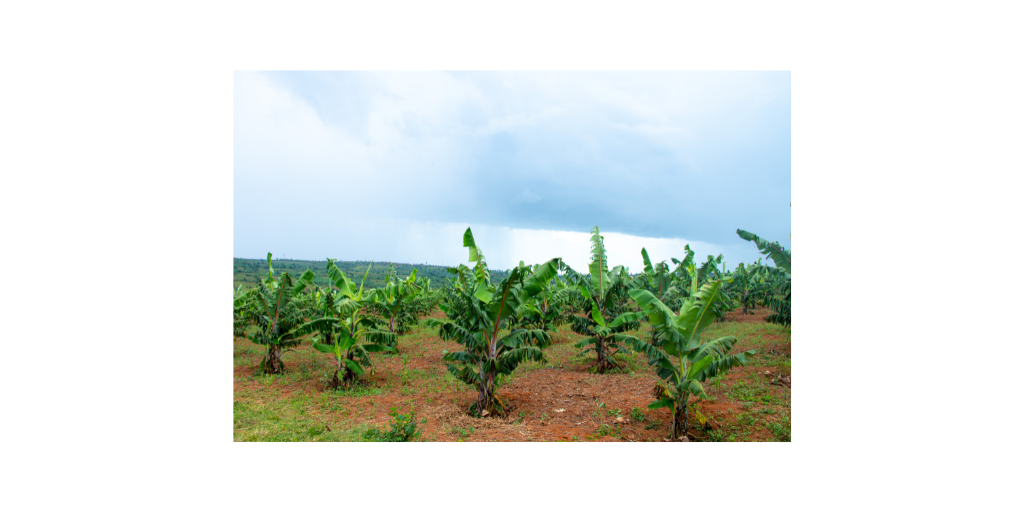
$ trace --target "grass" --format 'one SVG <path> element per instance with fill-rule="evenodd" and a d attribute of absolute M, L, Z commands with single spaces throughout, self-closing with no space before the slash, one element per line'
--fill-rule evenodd
<path fill-rule="evenodd" d="M 308 412 L 306 408 L 309 404 L 305 402 L 298 408 L 294 402 L 266 404 L 251 403 L 235 399 L 234 405 L 234 428 L 236 441 L 360 441 L 369 426 L 364 423 L 346 424 L 336 423 L 332 426 L 329 422 L 320 420 Z"/>

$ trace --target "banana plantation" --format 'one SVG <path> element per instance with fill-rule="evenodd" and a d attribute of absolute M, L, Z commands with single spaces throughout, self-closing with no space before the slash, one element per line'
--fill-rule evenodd
<path fill-rule="evenodd" d="M 236 441 L 411 441 L 790 441 L 790 387 L 791 265 L 789 249 L 740 229 L 737 236 L 756 245 L 765 258 L 726 269 L 722 255 L 700 258 L 686 245 L 685 254 L 653 255 L 642 249 L 643 269 L 609 266 L 604 237 L 596 226 L 591 234 L 589 267 L 574 270 L 555 254 L 547 261 L 492 271 L 470 228 L 462 235 L 467 262 L 451 268 L 387 268 L 368 262 L 357 267 L 331 259 L 277 273 L 271 253 L 264 262 L 236 260 L 234 311 L 234 436 Z"/>

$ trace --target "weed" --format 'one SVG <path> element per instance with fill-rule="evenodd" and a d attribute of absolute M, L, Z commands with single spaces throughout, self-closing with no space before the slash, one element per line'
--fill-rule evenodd
<path fill-rule="evenodd" d="M 720 430 L 712 430 L 708 432 L 706 440 L 709 442 L 721 442 L 725 440 L 725 433 Z"/>
<path fill-rule="evenodd" d="M 776 440 L 788 442 L 791 441 L 791 429 L 789 417 L 783 416 L 780 422 L 767 422 L 768 429 L 771 431 Z"/>
<path fill-rule="evenodd" d="M 390 415 L 393 419 L 388 432 L 383 432 L 376 428 L 372 428 L 363 434 L 363 438 L 368 441 L 387 442 L 404 442 L 413 441 L 420 437 L 422 433 L 417 430 L 417 423 L 414 416 L 414 411 L 411 407 L 409 414 L 399 414 L 397 408 L 392 407 Z M 419 424 L 425 424 L 427 420 L 423 419 Z"/>
<path fill-rule="evenodd" d="M 743 382 L 738 382 L 732 388 L 729 393 L 732 398 L 739 401 L 752 402 L 771 403 L 772 398 L 766 385 L 760 384 L 750 384 Z M 757 379 L 762 381 L 764 379 Z"/>
<path fill-rule="evenodd" d="M 468 437 L 475 431 L 475 427 L 466 427 L 464 428 L 451 428 L 450 432 L 459 436 L 459 441 L 460 441 Z"/>
<path fill-rule="evenodd" d="M 602 424 L 594 434 L 594 438 L 599 438 L 605 436 L 609 436 L 621 439 L 621 425 L 617 425 L 613 427 L 607 424 Z"/>
<path fill-rule="evenodd" d="M 638 422 L 642 422 L 645 421 L 646 417 L 645 413 L 637 407 L 633 407 L 631 414 L 632 419 Z"/>
<path fill-rule="evenodd" d="M 736 424 L 743 426 L 749 426 L 754 425 L 756 420 L 753 415 L 747 413 L 743 413 L 736 416 Z"/>

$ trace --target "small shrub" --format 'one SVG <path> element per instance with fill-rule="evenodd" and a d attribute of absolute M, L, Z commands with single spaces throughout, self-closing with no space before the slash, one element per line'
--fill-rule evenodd
<path fill-rule="evenodd" d="M 390 427 L 390 431 L 384 432 L 376 428 L 372 428 L 363 434 L 363 438 L 368 441 L 381 442 L 408 442 L 413 441 L 420 437 L 422 433 L 417 430 L 417 423 L 414 416 L 414 411 L 411 407 L 409 414 L 399 414 L 396 408 L 392 407 L 390 415 L 393 419 Z M 425 424 L 427 420 L 423 419 L 419 424 Z"/>

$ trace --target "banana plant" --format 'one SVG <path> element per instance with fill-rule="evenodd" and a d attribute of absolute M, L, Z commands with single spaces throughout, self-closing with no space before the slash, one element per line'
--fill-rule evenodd
<path fill-rule="evenodd" d="M 549 332 L 558 332 L 557 325 L 566 321 L 565 309 L 570 297 L 576 290 L 564 280 L 557 277 L 544 285 L 540 292 L 517 309 L 516 315 L 518 319 L 517 326 L 539 328 Z M 534 265 L 527 271 L 535 272 L 541 265 Z M 520 261 L 520 266 L 525 265 Z"/>
<path fill-rule="evenodd" d="M 717 300 L 722 281 L 712 281 L 705 284 L 695 293 L 683 301 L 680 312 L 676 313 L 646 290 L 631 290 L 630 295 L 645 312 L 648 319 L 660 338 L 660 347 L 632 337 L 628 340 L 634 348 L 648 357 L 648 363 L 656 367 L 657 373 L 665 382 L 656 401 L 647 406 L 652 409 L 667 407 L 672 411 L 672 439 L 678 439 L 686 432 L 688 402 L 690 395 L 696 396 L 698 401 L 708 398 L 701 383 L 712 377 L 723 373 L 734 366 L 746 363 L 756 351 L 750 350 L 734 355 L 725 355 L 736 343 L 735 336 L 726 336 L 707 342 L 701 342 L 702 331 L 715 320 L 713 304 Z"/>
<path fill-rule="evenodd" d="M 296 328 L 295 333 L 299 335 L 314 333 L 313 346 L 317 351 L 334 355 L 336 367 L 330 386 L 334 388 L 351 384 L 356 378 L 365 374 L 365 369 L 373 365 L 369 354 L 375 352 L 394 352 L 397 334 L 382 329 L 382 321 L 362 312 L 367 304 L 363 297 L 364 286 L 372 264 L 368 266 L 358 290 L 354 290 L 354 284 L 336 265 L 334 259 L 328 259 L 327 268 L 330 288 L 318 292 L 318 317 Z"/>
<path fill-rule="evenodd" d="M 610 369 L 620 367 L 615 357 L 620 352 L 629 353 L 628 345 L 621 343 L 622 333 L 639 328 L 639 316 L 634 313 L 626 314 L 625 305 L 628 298 L 627 292 L 632 281 L 625 269 L 619 265 L 609 271 L 607 261 L 607 253 L 600 230 L 596 225 L 592 230 L 591 245 L 590 280 L 580 281 L 579 292 L 588 306 L 583 315 L 574 315 L 571 319 L 571 329 L 578 334 L 588 336 L 575 344 L 576 348 L 585 348 L 580 354 L 596 352 L 596 363 L 592 370 L 601 374 Z"/>
<path fill-rule="evenodd" d="M 655 265 L 651 261 L 646 248 L 642 248 L 641 253 L 644 264 L 644 270 L 641 275 L 645 285 L 659 300 L 664 300 L 665 296 L 673 286 L 672 275 L 667 264 L 664 260 Z"/>
<path fill-rule="evenodd" d="M 470 408 L 471 414 L 481 416 L 504 413 L 507 407 L 496 395 L 500 376 L 509 376 L 520 363 L 526 360 L 546 361 L 542 350 L 550 345 L 550 336 L 542 329 L 510 328 L 514 323 L 516 310 L 532 297 L 540 293 L 557 274 L 560 258 L 554 258 L 536 268 L 522 266 L 514 268 L 496 285 L 492 284 L 483 251 L 476 245 L 471 229 L 467 228 L 463 238 L 463 246 L 469 249 L 469 261 L 475 264 L 473 271 L 462 265 L 452 271 L 456 275 L 446 301 L 440 306 L 446 315 L 446 319 L 428 319 L 426 325 L 437 328 L 440 339 L 455 341 L 463 346 L 464 350 L 453 352 L 444 351 L 442 359 L 447 362 L 448 371 L 461 381 L 477 388 L 479 394 Z"/>
<path fill-rule="evenodd" d="M 302 323 L 309 311 L 296 299 L 305 288 L 312 283 L 314 276 L 313 271 L 307 270 L 295 281 L 287 271 L 282 274 L 280 280 L 275 279 L 271 263 L 272 254 L 268 253 L 268 276 L 246 295 L 235 299 L 235 306 L 244 321 L 256 324 L 259 329 L 248 337 L 254 343 L 264 346 L 267 352 L 260 365 L 261 370 L 265 373 L 281 373 L 285 367 L 281 358 L 282 351 L 300 343 L 300 337 L 294 332 L 294 328 Z"/>
<path fill-rule="evenodd" d="M 732 282 L 732 278 L 727 278 L 722 253 L 715 257 L 707 255 L 707 261 L 702 265 L 698 271 L 697 283 L 704 283 L 713 280 L 722 280 L 726 282 L 719 291 L 719 298 L 714 302 L 713 309 L 713 313 L 719 322 L 724 321 L 725 315 L 728 311 L 735 309 L 736 305 L 728 286 Z M 722 265 L 721 270 L 718 265 Z"/>
<path fill-rule="evenodd" d="M 778 269 L 784 271 L 784 283 L 765 295 L 762 300 L 764 304 L 772 309 L 774 313 L 765 318 L 767 322 L 787 326 L 791 326 L 791 253 L 777 242 L 769 242 L 750 232 L 737 229 L 737 233 L 742 239 L 754 242 L 761 253 L 772 259 Z"/>
<path fill-rule="evenodd" d="M 643 271 L 637 279 L 641 289 L 646 289 L 671 308 L 675 310 L 681 305 L 681 299 L 689 294 L 689 281 L 684 282 L 681 276 L 685 273 L 680 270 L 685 266 L 692 264 L 694 253 L 687 244 L 685 248 L 687 255 L 682 261 L 672 258 L 677 265 L 676 271 L 669 271 L 669 267 L 665 260 L 653 265 L 646 248 L 642 248 L 641 253 L 645 266 Z M 658 339 L 655 330 L 651 328 L 651 343 L 657 343 Z"/>
<path fill-rule="evenodd" d="M 784 270 L 787 274 L 791 274 L 791 252 L 777 242 L 769 242 L 759 237 L 755 234 L 741 229 L 737 229 L 737 233 L 742 239 L 754 242 L 761 253 L 772 259 L 776 266 Z"/>
<path fill-rule="evenodd" d="M 734 282 L 740 297 L 740 302 L 743 306 L 742 315 L 753 314 L 749 311 L 755 303 L 754 297 L 752 293 L 756 277 L 756 266 L 753 264 L 748 266 L 741 262 L 733 273 Z"/>
<path fill-rule="evenodd" d="M 415 322 L 415 317 L 409 306 L 422 290 L 416 280 L 417 269 L 414 269 L 409 277 L 403 280 L 398 278 L 392 265 L 389 270 L 383 287 L 374 290 L 371 296 L 372 308 L 387 320 L 389 330 L 396 334 L 408 332 L 410 323 Z"/>
<path fill-rule="evenodd" d="M 234 291 L 233 312 L 233 335 L 236 337 L 245 337 L 245 331 L 251 322 L 251 316 L 246 313 L 252 306 L 252 294 L 242 289 L 241 285 Z"/>

